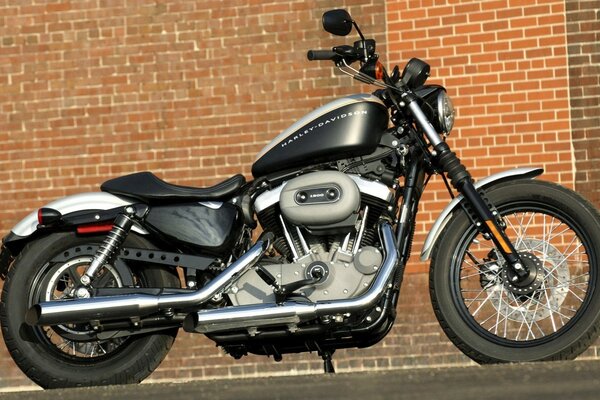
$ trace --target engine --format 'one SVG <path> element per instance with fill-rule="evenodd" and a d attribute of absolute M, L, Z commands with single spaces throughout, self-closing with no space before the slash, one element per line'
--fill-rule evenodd
<path fill-rule="evenodd" d="M 377 223 L 381 215 L 391 203 L 393 195 L 388 187 L 381 183 L 368 180 L 356 175 L 350 175 L 335 171 L 320 171 L 299 176 L 259 195 L 255 200 L 255 208 L 260 222 L 264 229 L 273 232 L 276 238 L 274 246 L 282 257 L 262 259 L 259 268 L 267 271 L 281 286 L 303 281 L 311 283 L 297 289 L 294 294 L 314 301 L 345 299 L 358 296 L 369 287 L 383 261 L 383 255 L 378 247 Z M 227 294 L 234 305 L 275 302 L 273 288 L 254 270 L 250 270 L 240 278 Z"/>

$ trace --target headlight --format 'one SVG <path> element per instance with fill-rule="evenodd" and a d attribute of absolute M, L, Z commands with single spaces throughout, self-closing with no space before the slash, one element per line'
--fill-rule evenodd
<path fill-rule="evenodd" d="M 444 90 L 440 90 L 437 97 L 437 115 L 439 126 L 444 133 L 448 134 L 452 130 L 454 123 L 455 115 L 455 111 L 452 102 L 450 98 Z"/>

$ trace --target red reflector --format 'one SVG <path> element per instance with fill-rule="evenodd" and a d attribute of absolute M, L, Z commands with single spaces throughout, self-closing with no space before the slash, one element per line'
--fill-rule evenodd
<path fill-rule="evenodd" d="M 78 226 L 77 229 L 77 233 L 80 234 L 101 233 L 104 232 L 108 232 L 112 229 L 113 225 L 112 223 L 108 223 L 106 224 L 98 224 L 88 225 Z"/>
<path fill-rule="evenodd" d="M 42 208 L 38 209 L 37 216 L 38 222 L 41 226 L 43 223 L 43 218 L 42 209 L 40 209 Z"/>
<path fill-rule="evenodd" d="M 377 60 L 375 71 L 375 78 L 378 80 L 382 80 L 384 75 L 384 66 L 378 61 Z"/>

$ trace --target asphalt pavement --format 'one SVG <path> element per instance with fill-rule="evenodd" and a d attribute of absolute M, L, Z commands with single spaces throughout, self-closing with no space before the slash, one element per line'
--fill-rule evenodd
<path fill-rule="evenodd" d="M 595 360 L 464 367 L 406 369 L 378 372 L 362 372 L 328 375 L 314 375 L 223 380 L 196 381 L 181 383 L 153 383 L 134 385 L 18 392 L 0 394 L 1 399 L 63 400 L 106 399 L 148 400 L 153 399 L 208 399 L 212 400 L 271 399 L 291 400 L 322 399 L 366 400 L 393 399 L 438 400 L 443 399 L 472 400 L 517 400 L 521 399 L 534 400 L 560 399 L 565 400 L 583 400 L 600 399 L 600 360 Z"/>

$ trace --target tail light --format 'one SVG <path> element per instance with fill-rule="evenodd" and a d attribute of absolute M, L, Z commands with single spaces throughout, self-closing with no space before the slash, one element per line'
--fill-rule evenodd
<path fill-rule="evenodd" d="M 37 215 L 38 223 L 41 225 L 46 226 L 54 224 L 61 220 L 62 214 L 58 211 L 54 209 L 48 208 L 39 208 Z"/>

